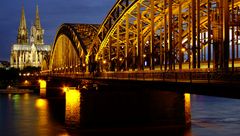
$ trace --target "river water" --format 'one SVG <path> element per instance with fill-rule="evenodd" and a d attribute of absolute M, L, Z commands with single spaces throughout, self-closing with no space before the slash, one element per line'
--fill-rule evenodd
<path fill-rule="evenodd" d="M 236 99 L 196 95 L 191 95 L 191 127 L 185 129 L 181 128 L 158 126 L 156 124 L 162 123 L 164 119 L 157 117 L 160 116 L 166 118 L 172 122 L 176 123 L 181 122 L 181 119 L 175 118 L 181 116 L 181 108 L 176 109 L 176 105 L 181 107 L 182 102 L 173 103 L 159 102 L 158 98 L 164 99 L 164 97 L 170 95 L 167 93 L 159 93 L 159 91 L 153 91 L 153 94 L 147 93 L 140 93 L 140 96 L 135 92 L 127 92 L 123 93 L 118 91 L 114 93 L 108 91 L 103 93 L 95 92 L 82 92 L 82 93 L 71 91 L 71 93 L 66 92 L 66 99 L 58 97 L 57 98 L 53 97 L 46 99 L 41 98 L 37 93 L 29 94 L 0 94 L 0 136 L 67 136 L 78 135 L 82 136 L 89 135 L 129 135 L 138 135 L 143 134 L 147 136 L 152 135 L 201 136 L 240 136 L 240 100 Z M 167 109 L 156 110 L 156 105 L 160 105 L 164 107 L 171 107 Z M 177 95 L 173 98 L 178 101 L 181 101 L 182 95 Z M 150 103 L 156 103 L 152 105 L 146 104 L 146 100 Z M 169 113 L 172 115 L 165 115 L 165 113 Z M 146 126 L 137 124 L 144 124 L 145 122 Z M 126 123 L 128 127 L 124 128 Z"/>

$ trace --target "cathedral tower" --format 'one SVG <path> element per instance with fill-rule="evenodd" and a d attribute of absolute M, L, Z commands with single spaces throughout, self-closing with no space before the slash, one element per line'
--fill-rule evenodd
<path fill-rule="evenodd" d="M 35 43 L 33 44 L 42 45 L 44 44 L 43 39 L 44 30 L 42 28 L 40 21 L 39 13 L 38 9 L 38 5 L 36 8 L 36 11 L 35 22 L 34 24 L 31 28 L 31 36 L 30 36 L 32 40 L 30 41 L 33 42 Z"/>
<path fill-rule="evenodd" d="M 22 6 L 21 17 L 20 24 L 18 29 L 17 42 L 19 44 L 27 44 L 28 42 L 28 33 L 27 28 L 25 15 L 24 10 L 24 9 Z"/>
<path fill-rule="evenodd" d="M 44 31 L 41 26 L 39 14 L 38 5 L 36 7 L 36 11 L 35 22 L 33 26 L 31 28 L 31 36 L 34 40 L 34 43 L 38 45 L 42 45 L 44 44 L 43 37 Z"/>

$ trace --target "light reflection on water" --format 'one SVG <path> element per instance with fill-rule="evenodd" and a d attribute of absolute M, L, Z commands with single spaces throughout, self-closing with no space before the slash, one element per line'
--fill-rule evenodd
<path fill-rule="evenodd" d="M 65 122 L 67 126 L 75 126 L 79 125 L 80 121 L 80 104 L 81 104 L 80 100 L 81 94 L 79 90 L 73 90 L 69 89 L 65 91 L 66 99 L 66 106 L 65 110 L 66 108 L 65 115 Z"/>
<path fill-rule="evenodd" d="M 143 117 L 150 113 L 149 121 L 151 124 L 153 120 L 160 120 L 159 115 L 164 116 L 165 112 L 170 112 L 169 116 L 173 116 L 180 112 L 181 109 L 167 108 L 164 112 L 160 110 L 156 110 L 156 107 L 160 107 L 164 106 L 169 107 L 176 105 L 181 105 L 181 103 L 172 102 L 168 103 L 166 102 L 176 100 L 181 101 L 181 98 L 184 98 L 184 102 L 185 118 L 189 117 L 191 112 L 191 118 L 192 124 L 191 129 L 183 129 L 177 130 L 173 128 L 168 128 L 164 129 L 156 127 L 130 127 L 126 129 L 120 128 L 111 128 L 109 129 L 95 128 L 85 131 L 85 134 L 102 135 L 106 134 L 124 136 L 126 135 L 143 134 L 147 136 L 156 135 L 189 136 L 211 136 L 215 135 L 222 136 L 239 136 L 240 134 L 239 126 L 240 116 L 240 107 L 239 109 L 240 100 L 185 94 L 184 96 L 168 93 L 161 93 L 157 92 L 151 93 L 127 92 L 101 92 L 101 90 L 94 92 L 90 92 L 84 91 L 80 92 L 76 90 L 69 90 L 66 94 L 66 103 L 64 99 L 51 98 L 49 99 L 41 99 L 38 95 L 30 94 L 20 94 L 22 95 L 8 94 L 4 95 L 0 94 L 0 136 L 36 136 L 57 136 L 82 135 L 82 130 L 80 134 L 79 128 L 73 131 L 69 130 L 72 127 L 78 126 L 82 122 L 90 122 L 96 125 L 115 125 L 116 122 L 124 123 L 126 121 L 136 121 L 147 119 Z M 147 112 L 146 108 L 151 102 L 156 104 L 151 105 Z M 160 99 L 164 99 L 167 98 L 166 101 L 161 103 Z M 175 97 L 169 98 L 168 96 L 172 95 Z M 103 120 L 106 124 L 101 124 Z M 110 118 L 110 120 L 106 120 L 106 118 Z"/>
<path fill-rule="evenodd" d="M 189 123 L 190 117 L 190 94 L 181 94 L 174 92 L 169 92 L 155 91 L 151 92 L 147 90 L 127 91 L 123 91 L 118 89 L 112 90 L 101 90 L 101 89 L 93 91 L 81 91 L 73 89 L 65 89 L 66 97 L 66 101 L 65 122 L 68 127 L 72 128 L 77 127 L 90 129 L 96 131 L 96 133 L 104 131 L 110 131 L 116 134 L 120 132 L 124 135 L 127 133 L 144 133 L 149 134 L 149 132 L 170 133 L 173 135 L 183 135 L 188 133 L 182 128 L 185 124 L 185 123 Z M 188 122 L 184 122 L 186 118 Z M 170 129 L 173 128 L 174 132 Z M 188 114 L 184 114 L 185 111 Z"/>
<path fill-rule="evenodd" d="M 49 136 L 68 135 L 68 133 L 65 128 L 62 124 L 61 122 L 57 121 L 52 117 L 50 113 L 49 100 L 45 99 L 40 99 L 38 95 L 30 94 L 0 94 L 0 135 L 3 136 Z M 56 112 L 53 114 L 56 114 L 60 111 L 54 111 Z"/>

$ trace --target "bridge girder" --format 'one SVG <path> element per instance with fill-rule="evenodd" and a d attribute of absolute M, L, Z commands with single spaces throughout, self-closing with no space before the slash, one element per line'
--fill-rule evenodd
<path fill-rule="evenodd" d="M 234 32 L 238 27 L 237 20 L 230 20 L 232 16 L 239 18 L 239 13 L 236 13 L 239 5 L 239 0 L 234 0 L 231 6 L 231 1 L 217 0 L 149 0 L 119 0 L 113 7 L 100 27 L 98 32 L 88 53 L 88 57 L 92 55 L 94 59 L 98 64 L 100 69 L 109 71 L 110 70 L 123 70 L 134 69 L 142 70 L 146 68 L 151 69 L 155 69 L 156 66 L 161 70 L 187 69 L 200 68 L 201 62 L 208 61 L 208 68 L 212 68 L 216 69 L 225 67 L 228 68 L 226 60 L 229 57 L 227 52 L 223 45 L 223 35 L 227 35 L 223 31 L 225 27 L 230 27 Z M 224 23 L 223 16 L 227 16 L 230 23 L 225 22 L 225 26 L 222 24 Z M 218 41 L 218 45 L 220 49 L 213 49 L 215 41 Z M 224 8 L 224 3 L 227 3 L 229 9 Z M 229 10 L 229 13 L 225 13 L 225 10 Z M 185 63 L 185 67 L 183 68 L 183 63 Z M 235 14 L 231 14 L 233 10 Z M 186 68 L 186 62 L 188 65 Z M 229 44 L 229 39 L 227 43 Z"/>
<path fill-rule="evenodd" d="M 229 53 L 230 46 L 232 47 L 230 52 L 232 55 L 232 66 L 234 66 L 234 59 L 239 57 L 238 44 L 240 10 L 240 0 L 151 0 L 118 0 L 106 17 L 101 26 L 81 24 L 63 24 L 59 29 L 56 36 L 50 61 L 50 70 L 58 69 L 65 66 L 66 64 L 55 62 L 54 57 L 55 52 L 59 53 L 63 57 L 61 59 L 75 63 L 67 64 L 67 67 L 81 66 L 87 65 L 91 68 L 96 65 L 93 70 L 114 71 L 122 70 L 126 71 L 130 69 L 133 70 L 155 69 L 160 70 L 165 70 L 206 68 L 218 70 L 219 69 L 228 69 Z M 64 53 L 73 55 L 66 57 L 56 47 L 58 42 L 61 38 L 70 43 L 72 53 L 66 52 Z M 208 63 L 203 67 L 200 63 Z M 62 50 L 67 50 L 67 47 Z M 55 64 L 60 66 L 53 66 Z"/>

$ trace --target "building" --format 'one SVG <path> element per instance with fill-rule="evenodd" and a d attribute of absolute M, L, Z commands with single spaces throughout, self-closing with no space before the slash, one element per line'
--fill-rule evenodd
<path fill-rule="evenodd" d="M 10 66 L 15 68 L 19 68 L 22 69 L 28 66 L 35 67 L 41 67 L 44 58 L 48 55 L 50 55 L 51 47 L 50 45 L 46 45 L 45 46 L 43 37 L 44 33 L 44 29 L 41 26 L 39 14 L 38 6 L 36 6 L 36 11 L 35 22 L 31 27 L 30 31 L 30 35 L 28 35 L 28 31 L 26 21 L 24 10 L 24 8 L 22 8 L 21 15 L 20 24 L 18 30 L 17 39 L 17 43 L 12 45 L 11 51 L 10 62 Z"/>

